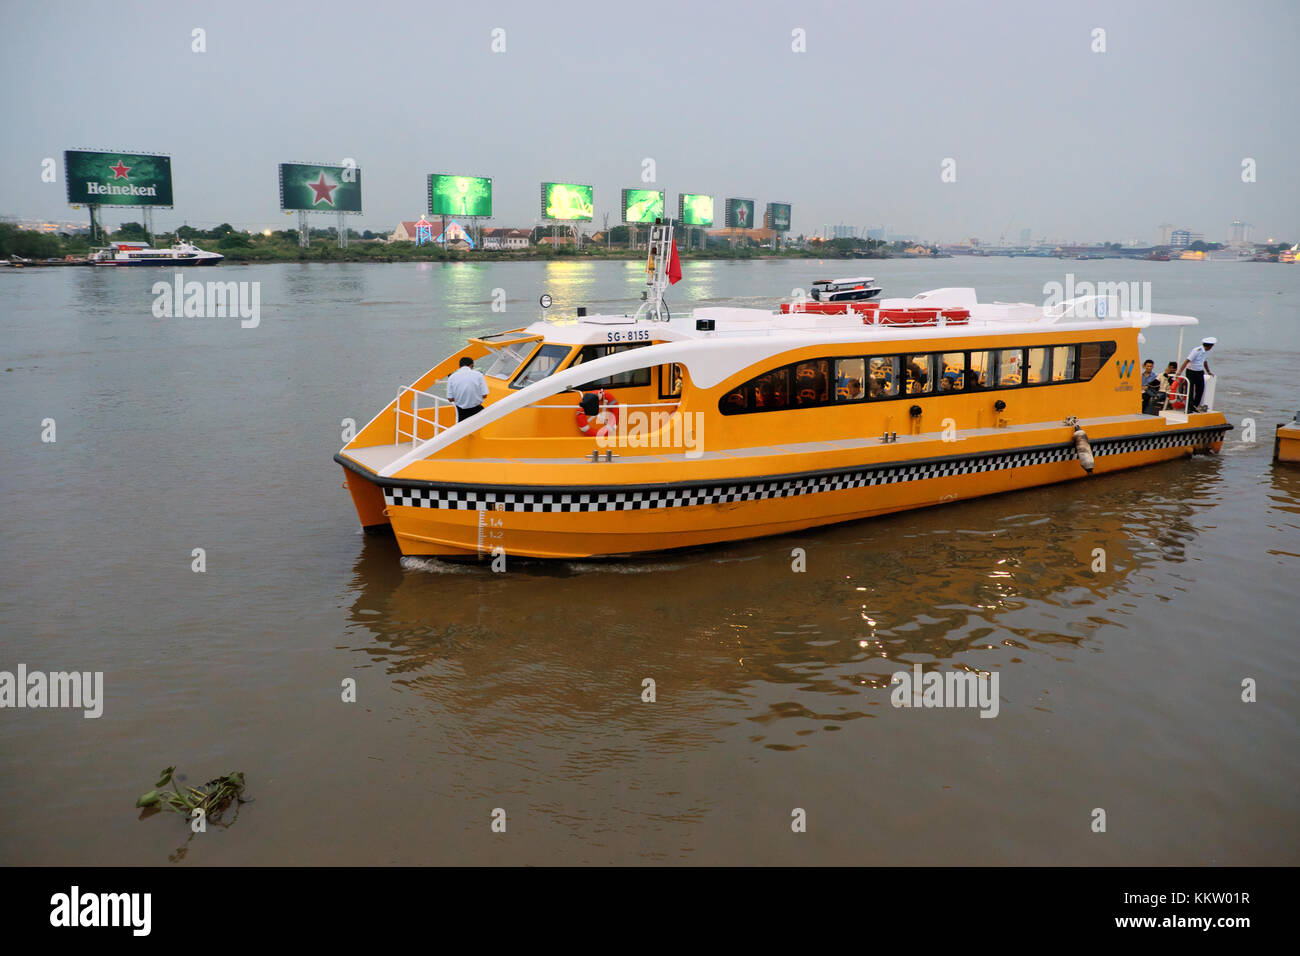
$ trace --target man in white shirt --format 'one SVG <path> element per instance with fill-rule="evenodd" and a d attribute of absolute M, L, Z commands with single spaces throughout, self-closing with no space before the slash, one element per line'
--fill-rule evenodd
<path fill-rule="evenodd" d="M 483 401 L 489 393 L 485 377 L 473 368 L 473 359 L 467 356 L 460 358 L 459 367 L 447 380 L 447 396 L 456 406 L 458 422 L 483 410 Z"/>
<path fill-rule="evenodd" d="M 1187 410 L 1191 412 L 1201 410 L 1200 401 L 1204 393 L 1206 374 L 1214 376 L 1208 365 L 1208 355 L 1217 343 L 1217 338 L 1207 336 L 1200 345 L 1191 351 L 1178 370 L 1178 374 L 1182 374 L 1186 369 L 1186 376 L 1189 386 L 1189 396 Z"/>

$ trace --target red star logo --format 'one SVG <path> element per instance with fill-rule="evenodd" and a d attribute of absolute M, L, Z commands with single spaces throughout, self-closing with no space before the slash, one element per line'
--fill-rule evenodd
<path fill-rule="evenodd" d="M 337 188 L 337 184 L 332 184 L 327 181 L 322 171 L 317 182 L 307 184 L 315 193 L 313 204 L 323 201 L 333 206 L 332 192 Z"/>
<path fill-rule="evenodd" d="M 119 158 L 117 165 L 108 167 L 115 173 L 114 179 L 119 179 L 128 178 L 127 174 L 128 174 L 130 167 L 125 166 Z"/>
<path fill-rule="evenodd" d="M 747 218 L 747 207 L 744 205 L 739 205 L 737 211 L 737 218 L 743 224 Z"/>

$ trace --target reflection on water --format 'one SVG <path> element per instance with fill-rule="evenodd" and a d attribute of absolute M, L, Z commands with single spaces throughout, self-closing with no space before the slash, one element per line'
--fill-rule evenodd
<path fill-rule="evenodd" d="M 487 566 L 399 558 L 390 538 L 366 538 L 353 572 L 349 644 L 423 699 L 432 712 L 453 713 L 500 740 L 535 733 L 539 715 L 561 724 L 593 717 L 637 735 L 641 716 L 618 705 L 648 674 L 671 686 L 676 708 L 669 727 L 659 721 L 639 746 L 696 737 L 739 721 L 797 720 L 801 725 L 842 724 L 887 707 L 890 674 L 919 662 L 925 670 L 1014 668 L 1032 648 L 1066 658 L 1092 643 L 1100 628 L 1141 629 L 1126 607 L 1164 596 L 1154 592 L 1149 568 L 1156 562 L 1183 562 L 1216 508 L 1219 462 L 1177 462 L 1119 475 L 788 536 L 625 561 L 515 562 L 506 574 L 493 574 Z M 791 549 L 807 551 L 807 572 L 793 572 Z M 1181 478 L 1179 495 L 1170 492 L 1173 477 Z M 508 719 L 528 712 L 528 723 Z"/>

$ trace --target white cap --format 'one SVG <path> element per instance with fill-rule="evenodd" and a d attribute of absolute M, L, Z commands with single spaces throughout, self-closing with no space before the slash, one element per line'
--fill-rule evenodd
<path fill-rule="evenodd" d="M 1207 337 L 1202 340 L 1202 345 L 1210 345 L 1212 346 L 1217 344 L 1217 338 L 1210 336 L 1212 337 Z"/>

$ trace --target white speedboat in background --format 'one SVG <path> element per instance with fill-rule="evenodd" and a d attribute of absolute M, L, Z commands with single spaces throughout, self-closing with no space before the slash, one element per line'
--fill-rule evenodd
<path fill-rule="evenodd" d="M 108 247 L 93 251 L 88 257 L 88 263 L 98 266 L 179 266 L 190 265 L 205 266 L 214 265 L 224 259 L 223 255 L 203 250 L 186 241 L 180 241 L 166 249 L 153 249 L 147 243 L 135 241 L 115 241 Z"/>

